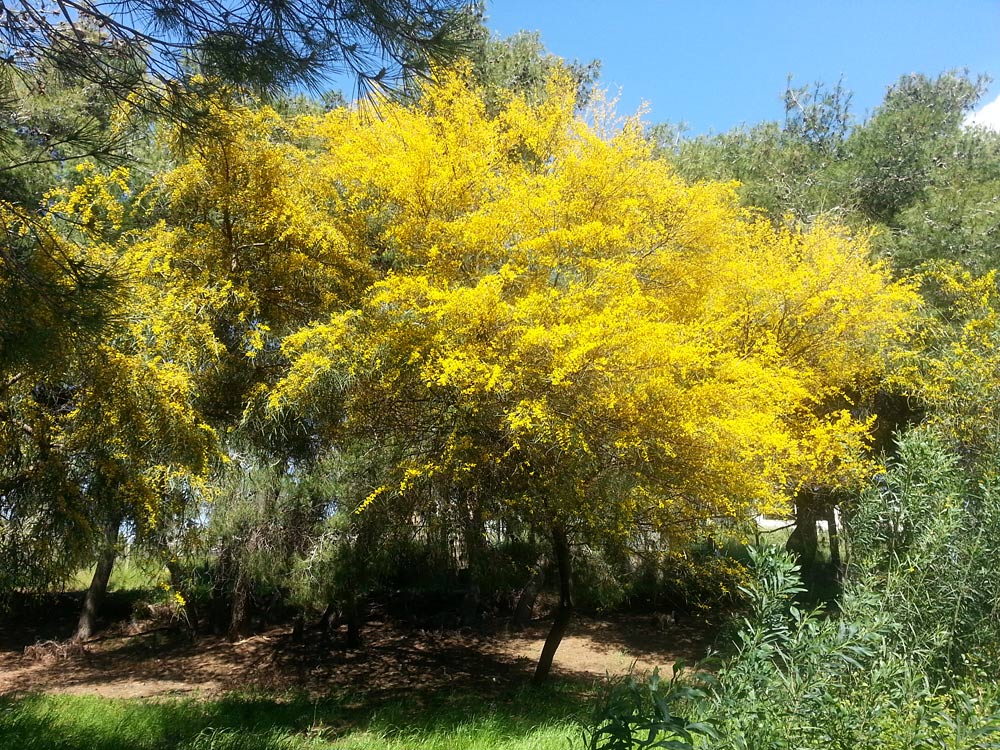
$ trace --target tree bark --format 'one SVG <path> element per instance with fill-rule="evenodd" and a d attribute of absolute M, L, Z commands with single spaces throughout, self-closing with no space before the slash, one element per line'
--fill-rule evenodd
<path fill-rule="evenodd" d="M 117 544 L 121 524 L 120 520 L 115 520 L 106 526 L 105 533 L 104 546 L 100 553 L 94 575 L 85 595 L 82 609 L 73 640 L 79 641 L 89 639 L 95 632 L 98 612 L 106 594 L 110 578 L 117 555 Z"/>
<path fill-rule="evenodd" d="M 463 627 L 474 627 L 481 623 L 481 595 L 479 586 L 470 573 L 469 578 L 464 587 L 462 598 L 460 617 L 460 625 Z"/>
<path fill-rule="evenodd" d="M 555 653 L 565 634 L 573 613 L 574 607 L 572 595 L 572 557 L 565 525 L 557 524 L 552 527 L 553 548 L 559 577 L 560 591 L 560 600 L 553 623 L 545 642 L 532 681 L 539 684 L 545 681 L 550 672 Z"/>
<path fill-rule="evenodd" d="M 534 607 L 540 589 L 544 584 L 544 566 L 540 563 L 532 571 L 528 581 L 519 593 L 513 616 L 513 625 L 515 629 L 523 629 L 529 625 L 533 617 Z"/>
<path fill-rule="evenodd" d="M 360 649 L 363 645 L 362 629 L 364 621 L 364 604 L 357 595 L 352 594 L 347 603 L 346 612 L 347 628 L 346 645 L 348 649 Z"/>
<path fill-rule="evenodd" d="M 296 643 L 300 643 L 304 641 L 305 625 L 305 614 L 300 610 L 296 615 L 293 621 L 292 640 Z"/>
<path fill-rule="evenodd" d="M 230 613 L 230 620 L 227 635 L 229 641 L 234 642 L 246 637 L 250 634 L 250 581 L 241 562 L 236 560 L 236 579 L 233 586 Z"/>
<path fill-rule="evenodd" d="M 842 559 L 840 547 L 839 531 L 837 521 L 836 505 L 831 504 L 828 509 L 827 514 L 828 534 L 829 538 L 831 562 L 835 581 L 839 582 L 842 581 Z"/>
<path fill-rule="evenodd" d="M 796 522 L 795 527 L 786 544 L 786 549 L 798 555 L 801 568 L 806 578 L 812 574 L 817 554 L 818 544 L 817 526 L 818 514 L 816 508 L 817 498 L 813 492 L 805 490 L 800 492 L 796 498 Z"/>
<path fill-rule="evenodd" d="M 337 605 L 332 601 L 328 603 L 317 624 L 317 628 L 320 632 L 321 636 L 324 640 L 329 638 L 331 633 L 334 621 L 339 621 L 340 614 Z"/>

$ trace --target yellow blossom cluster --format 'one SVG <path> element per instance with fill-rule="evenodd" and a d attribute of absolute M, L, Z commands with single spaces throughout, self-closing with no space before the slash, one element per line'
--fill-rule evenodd
<path fill-rule="evenodd" d="M 285 337 L 282 349 L 291 366 L 269 396 L 271 409 L 301 409 L 340 434 L 368 435 L 407 446 L 398 476 L 368 498 L 409 491 L 428 478 L 487 487 L 515 512 L 624 534 L 641 516 L 666 528 L 718 516 L 740 516 L 753 508 L 777 506 L 799 485 L 851 482 L 873 471 L 862 455 L 870 425 L 837 403 L 881 377 L 880 349 L 903 335 L 915 305 L 916 295 L 869 259 L 867 240 L 823 222 L 802 233 L 776 228 L 737 204 L 733 184 L 687 184 L 651 154 L 637 121 L 613 132 L 574 116 L 571 84 L 556 75 L 542 104 L 531 105 L 514 97 L 492 118 L 462 73 L 442 75 L 414 107 L 386 105 L 379 120 L 348 110 L 298 121 L 295 131 L 323 144 L 312 163 L 338 215 L 343 236 L 359 253 L 375 251 L 385 271 L 355 306 Z"/>

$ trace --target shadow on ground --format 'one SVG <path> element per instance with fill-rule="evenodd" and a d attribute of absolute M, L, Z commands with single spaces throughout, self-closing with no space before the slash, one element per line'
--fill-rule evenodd
<path fill-rule="evenodd" d="M 417 629 L 385 617 L 368 622 L 364 648 L 345 650 L 342 636 L 324 640 L 314 633 L 297 642 L 288 627 L 278 627 L 234 644 L 214 635 L 191 639 L 182 628 L 114 631 L 75 650 L 63 650 L 64 641 L 31 645 L 31 639 L 66 636 L 74 622 L 48 608 L 40 619 L 28 614 L 0 635 L 0 696 L 0 750 L 10 748 L 194 750 L 237 747 L 247 750 L 277 750 L 289 735 L 330 740 L 356 732 L 404 739 L 415 732 L 448 734 L 476 722 L 495 725 L 506 738 L 526 737 L 541 724 L 570 726 L 607 672 L 623 673 L 636 661 L 641 671 L 703 656 L 709 635 L 695 624 L 660 627 L 652 616 L 622 615 L 599 619 L 578 616 L 560 648 L 549 685 L 533 687 L 528 684 L 549 623 L 541 619 L 520 633 Z M 66 611 L 75 611 L 74 600 L 66 599 Z"/>

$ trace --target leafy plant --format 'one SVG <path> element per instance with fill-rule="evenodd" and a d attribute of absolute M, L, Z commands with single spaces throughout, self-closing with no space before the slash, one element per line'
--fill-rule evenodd
<path fill-rule="evenodd" d="M 706 694 L 700 689 L 680 681 L 682 670 L 676 666 L 670 680 L 662 680 L 658 668 L 645 678 L 632 673 L 609 682 L 584 733 L 584 741 L 588 750 L 621 750 L 663 748 L 670 750 L 684 750 L 695 747 L 696 737 L 715 737 L 715 732 L 708 724 L 691 721 L 676 713 L 677 709 L 691 708 L 693 701 L 703 700 Z"/>

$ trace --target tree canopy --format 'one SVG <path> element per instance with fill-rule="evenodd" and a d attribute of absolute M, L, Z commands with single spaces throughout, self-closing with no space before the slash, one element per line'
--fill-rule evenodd
<path fill-rule="evenodd" d="M 288 85 L 317 85 L 331 73 L 349 73 L 384 89 L 462 48 L 453 23 L 459 2 L 310 4 L 78 3 L 20 3 L 0 13 L 0 177 L 2 181 L 0 263 L 0 513 L 8 587 L 64 576 L 89 556 L 106 528 L 113 538 L 124 519 L 140 538 L 191 498 L 219 455 L 219 440 L 239 417 L 244 391 L 263 379 L 250 354 L 267 349 L 265 329 L 283 314 L 267 306 L 274 298 L 253 279 L 251 294 L 236 256 L 258 247 L 280 254 L 296 243 L 280 228 L 265 223 L 254 238 L 233 236 L 232 223 L 220 222 L 229 250 L 227 276 L 212 265 L 216 236 L 204 237 L 205 254 L 172 264 L 171 250 L 192 238 L 186 231 L 213 227 L 219 214 L 243 220 L 235 190 L 280 188 L 280 176 L 232 174 L 218 183 L 219 161 L 251 152 L 274 168 L 266 150 L 229 137 L 222 98 L 240 99 L 249 90 L 275 95 Z M 185 282 L 201 272 L 199 297 L 185 296 Z M 214 137 L 231 150 L 220 155 L 205 146 Z M 286 297 L 281 304 L 309 308 L 310 299 Z M 186 161 L 188 147 L 195 156 L 173 174 L 168 160 Z M 156 133 L 174 129 L 174 143 L 163 142 Z M 196 197 L 198 174 L 211 189 Z M 198 163 L 217 171 L 206 181 Z M 316 234 L 297 240 L 312 249 Z"/>
<path fill-rule="evenodd" d="M 360 305 L 290 335 L 282 345 L 291 369 L 267 398 L 272 412 L 304 412 L 331 441 L 366 435 L 403 456 L 385 482 L 369 495 L 364 512 L 377 512 L 380 502 L 442 486 L 445 498 L 460 490 L 492 499 L 486 513 L 512 517 L 559 538 L 627 538 L 647 523 L 669 538 L 695 534 L 710 519 L 744 517 L 752 511 L 781 505 L 801 483 L 826 484 L 860 478 L 871 470 L 862 457 L 867 424 L 836 402 L 873 383 L 882 371 L 877 349 L 902 333 L 916 301 L 910 289 L 891 282 L 886 268 L 869 262 L 866 242 L 829 223 L 803 233 L 779 229 L 738 205 L 731 184 L 688 185 L 653 155 L 636 123 L 615 134 L 574 116 L 575 88 L 565 76 L 549 79 L 550 94 L 535 106 L 514 96 L 494 118 L 462 75 L 447 74 L 412 107 L 391 108 L 377 123 L 345 110 L 302 124 L 324 140 L 316 162 L 333 187 L 350 186 L 346 206 L 349 221 L 366 229 L 364 247 L 379 247 L 387 272 L 364 295 Z"/>
<path fill-rule="evenodd" d="M 123 4 L 81 0 L 55 3 L 20 2 L 6 9 L 0 24 L 0 41 L 5 57 L 22 67 L 47 60 L 78 80 L 117 88 L 117 95 L 129 91 L 149 75 L 164 85 L 182 82 L 195 69 L 207 75 L 272 93 L 292 84 L 318 84 L 332 72 L 348 73 L 371 85 L 386 87 L 425 69 L 427 59 L 455 53 L 457 40 L 451 35 L 463 5 L 452 0 L 409 2 L 405 0 L 368 0 L 345 2 L 272 2 L 265 0 L 236 5 L 214 1 L 206 3 L 136 0 Z"/>

